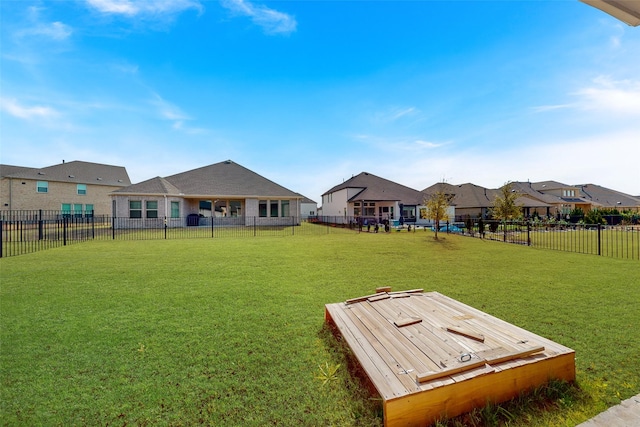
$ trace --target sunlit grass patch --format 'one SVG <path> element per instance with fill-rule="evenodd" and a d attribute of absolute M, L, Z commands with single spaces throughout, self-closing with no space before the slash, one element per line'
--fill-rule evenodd
<path fill-rule="evenodd" d="M 377 286 L 390 285 L 396 290 L 422 288 L 442 293 L 576 350 L 579 386 L 588 397 L 566 400 L 566 393 L 547 400 L 554 405 L 543 409 L 525 403 L 512 425 L 565 425 L 568 420 L 578 422 L 640 390 L 640 368 L 634 363 L 640 339 L 635 330 L 640 322 L 639 266 L 637 262 L 555 252 L 447 235 L 435 242 L 430 233 L 352 233 L 281 238 L 89 242 L 28 255 L 0 260 L 0 417 L 6 425 L 122 425 L 304 425 L 382 425 L 380 405 L 353 373 L 346 351 L 324 325 L 324 305 L 371 293 Z"/>

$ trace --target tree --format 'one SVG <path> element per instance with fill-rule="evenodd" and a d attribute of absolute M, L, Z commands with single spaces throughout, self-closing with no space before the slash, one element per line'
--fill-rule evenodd
<path fill-rule="evenodd" d="M 426 218 L 435 221 L 435 238 L 437 241 L 440 221 L 447 221 L 449 218 L 447 211 L 451 201 L 452 195 L 447 194 L 442 191 L 438 191 L 423 200 L 426 206 Z"/>
<path fill-rule="evenodd" d="M 507 182 L 500 188 L 499 193 L 495 198 L 494 203 L 491 209 L 491 214 L 494 219 L 503 220 L 501 221 L 513 220 L 521 215 L 521 206 L 517 205 L 516 202 L 520 195 L 513 187 L 511 182 Z"/>

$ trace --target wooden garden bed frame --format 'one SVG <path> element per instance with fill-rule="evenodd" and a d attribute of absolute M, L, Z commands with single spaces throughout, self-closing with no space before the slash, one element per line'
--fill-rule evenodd
<path fill-rule="evenodd" d="M 349 346 L 356 360 L 383 401 L 384 423 L 386 427 L 405 426 L 424 426 L 444 417 L 453 417 L 485 405 L 489 402 L 497 403 L 505 401 L 553 379 L 575 381 L 575 351 L 504 321 L 436 292 L 425 293 L 420 289 L 395 293 L 386 289 L 382 292 L 325 306 L 325 321 L 333 326 Z"/>

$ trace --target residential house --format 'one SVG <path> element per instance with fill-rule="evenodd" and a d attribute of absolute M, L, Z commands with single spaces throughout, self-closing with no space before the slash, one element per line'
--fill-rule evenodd
<path fill-rule="evenodd" d="M 588 199 L 582 196 L 579 186 L 574 186 L 565 184 L 553 180 L 531 183 L 521 183 L 520 190 L 527 191 L 534 196 L 537 192 L 537 197 L 542 198 L 553 206 L 549 216 L 564 217 L 568 216 L 574 209 L 580 209 L 584 212 L 587 212 L 594 208 L 599 208 L 604 207 L 599 203 Z"/>
<path fill-rule="evenodd" d="M 326 218 L 332 218 L 331 221 L 346 223 L 360 218 L 380 222 L 387 220 L 392 221 L 401 219 L 405 222 L 412 223 L 417 222 L 417 208 L 423 204 L 423 194 L 416 190 L 366 172 L 363 172 L 333 187 L 322 195 L 322 216 Z"/>
<path fill-rule="evenodd" d="M 252 219 L 251 225 L 270 225 L 286 219 L 287 223 L 299 224 L 302 196 L 230 160 L 165 177 L 157 177 L 114 191 L 111 195 L 113 206 L 113 216 L 120 219 L 129 219 L 133 220 L 148 219 L 166 220 L 169 226 L 200 225 L 211 224 L 212 217 L 218 219 L 217 224 L 245 224 L 248 218 Z M 127 222 L 118 221 L 121 227 L 139 227 L 139 221 Z"/>
<path fill-rule="evenodd" d="M 447 183 L 437 183 L 423 190 L 427 197 L 436 192 L 442 192 L 451 196 L 451 203 L 455 210 L 455 215 L 456 221 L 463 221 L 466 217 L 477 218 L 490 218 L 495 199 L 501 192 L 497 189 L 490 189 L 470 183 L 455 185 Z M 547 201 L 541 200 L 544 196 L 537 197 L 532 197 L 528 192 L 522 191 L 519 183 L 512 183 L 514 191 L 518 191 L 520 195 L 516 201 L 516 204 L 521 207 L 523 216 L 529 216 L 536 212 L 542 215 L 550 211 L 552 207 Z"/>
<path fill-rule="evenodd" d="M 614 190 L 593 184 L 585 184 L 576 186 L 580 191 L 580 196 L 583 198 L 606 208 L 613 208 L 617 209 L 621 212 L 626 210 L 640 212 L 640 197 L 633 196 Z"/>
<path fill-rule="evenodd" d="M 300 202 L 300 218 L 304 220 L 310 218 L 314 218 L 318 216 L 318 211 L 317 202 L 314 201 L 300 194 L 299 194 L 302 198 Z"/>
<path fill-rule="evenodd" d="M 110 193 L 131 183 L 125 167 L 79 161 L 63 162 L 64 163 L 42 168 L 36 168 L 5 165 L 0 165 L 1 182 L 0 187 L 0 201 L 1 209 L 17 211 L 22 210 L 61 211 L 75 217 L 97 215 L 109 215 L 111 211 Z"/>

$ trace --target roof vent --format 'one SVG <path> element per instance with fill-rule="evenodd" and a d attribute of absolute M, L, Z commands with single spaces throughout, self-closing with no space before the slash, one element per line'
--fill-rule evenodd
<path fill-rule="evenodd" d="M 75 178 L 75 176 L 74 175 L 70 175 L 67 177 L 71 178 Z"/>
<path fill-rule="evenodd" d="M 118 181 L 119 182 L 123 182 L 120 178 Z"/>
<path fill-rule="evenodd" d="M 226 164 L 230 164 L 233 162 L 231 160 L 227 160 L 223 162 Z"/>
<path fill-rule="evenodd" d="M 45 175 L 45 173 L 43 172 L 38 172 L 38 175 Z"/>
<path fill-rule="evenodd" d="M 97 177 L 97 180 L 101 181 L 103 179 L 101 177 Z"/>

